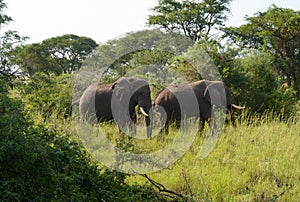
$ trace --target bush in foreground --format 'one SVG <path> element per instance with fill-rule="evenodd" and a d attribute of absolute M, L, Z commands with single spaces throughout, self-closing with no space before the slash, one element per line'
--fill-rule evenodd
<path fill-rule="evenodd" d="M 64 135 L 41 126 L 34 125 L 31 121 L 27 120 L 22 111 L 24 106 L 18 101 L 8 97 L 8 89 L 3 81 L 0 79 L 0 120 L 1 130 L 0 143 L 0 201 L 139 201 L 143 200 L 152 201 L 163 201 L 150 187 L 135 185 L 129 186 L 124 181 L 126 176 L 124 174 L 110 171 L 106 169 L 99 169 L 98 167 L 87 154 L 80 145 L 64 136 Z"/>

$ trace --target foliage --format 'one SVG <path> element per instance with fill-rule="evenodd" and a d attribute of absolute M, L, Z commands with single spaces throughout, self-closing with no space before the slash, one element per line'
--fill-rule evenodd
<path fill-rule="evenodd" d="M 11 79 L 11 78 L 19 75 L 20 73 L 20 69 L 10 61 L 13 56 L 12 52 L 16 45 L 18 45 L 22 44 L 25 39 L 24 37 L 20 37 L 17 32 L 12 31 L 8 31 L 3 35 L 5 36 L 0 36 L 0 48 L 1 46 L 0 53 L 0 76 L 2 76 Z"/>
<path fill-rule="evenodd" d="M 125 176 L 124 174 L 99 168 L 87 154 L 79 144 L 71 140 L 64 135 L 56 131 L 50 130 L 41 125 L 35 125 L 25 116 L 21 102 L 8 97 L 8 87 L 5 81 L 0 80 L 0 114 L 1 133 L 0 140 L 0 200 L 3 201 L 138 201 L 142 200 L 155 201 L 164 201 L 164 199 L 156 195 L 154 191 L 147 186 L 134 185 L 130 186 L 125 183 Z"/>
<path fill-rule="evenodd" d="M 231 82 L 229 78 L 233 76 L 235 77 L 237 73 L 233 72 L 235 64 L 234 65 L 235 58 L 238 53 L 238 48 L 232 48 L 230 44 L 226 44 L 222 45 L 219 41 L 215 40 L 211 40 L 209 41 L 205 41 L 197 42 L 191 46 L 187 50 L 187 54 L 182 55 L 184 56 L 177 57 L 177 63 L 171 65 L 178 65 L 176 69 L 188 78 L 190 82 L 195 81 L 201 79 L 214 80 L 218 80 L 222 79 L 226 83 L 230 84 Z"/>
<path fill-rule="evenodd" d="M 22 37 L 15 31 L 7 31 L 1 35 L 0 36 L 0 75 L 1 77 L 5 77 L 7 80 L 11 80 L 20 73 L 18 67 L 11 63 L 10 59 L 13 57 L 12 52 L 14 48 L 18 45 L 20 45 L 25 41 L 26 37 Z M 1 0 L 0 1 L 0 32 L 3 25 L 7 24 L 12 21 L 12 18 L 4 14 L 3 11 L 6 7 L 6 4 Z"/>
<path fill-rule="evenodd" d="M 294 90 L 290 87 L 282 87 L 284 80 L 278 77 L 274 67 L 276 62 L 271 54 L 262 51 L 248 50 L 241 51 L 241 49 L 233 46 L 231 43 L 221 45 L 218 41 L 211 41 L 207 42 L 198 42 L 189 48 L 188 51 L 193 58 L 200 58 L 196 65 L 190 63 L 183 57 L 177 57 L 175 62 L 172 63 L 173 67 L 191 82 L 200 79 L 216 80 L 222 79 L 229 88 L 231 93 L 235 98 L 236 102 L 240 105 L 244 105 L 255 112 L 263 114 L 266 111 L 272 111 L 276 114 L 284 113 L 287 116 L 294 114 L 297 101 Z M 218 72 L 212 71 L 217 69 Z M 200 78 L 199 77 L 199 72 L 201 73 Z M 198 70 L 196 72 L 195 66 Z"/>
<path fill-rule="evenodd" d="M 182 1 L 170 0 L 158 0 L 159 5 L 152 9 L 154 14 L 149 16 L 148 21 L 148 25 L 153 26 L 157 26 L 161 29 L 168 32 L 180 32 L 194 41 L 198 41 L 203 39 L 207 39 L 211 37 L 211 32 L 215 29 L 219 27 L 224 25 L 224 23 L 227 18 L 226 14 L 229 10 L 229 5 L 232 0 L 214 0 L 194 1 L 186 0 Z"/>
<path fill-rule="evenodd" d="M 190 45 L 194 42 L 181 34 L 170 34 L 164 33 L 158 30 L 145 30 L 131 33 L 128 33 L 125 37 L 109 41 L 105 44 L 100 45 L 95 53 L 87 59 L 83 65 L 82 71 L 85 71 L 85 75 L 97 74 L 103 82 L 111 83 L 123 75 L 130 76 L 137 75 L 148 78 L 150 80 L 155 80 L 155 78 L 161 78 L 166 77 L 166 69 L 175 55 L 180 54 Z"/>
<path fill-rule="evenodd" d="M 6 14 L 5 15 L 3 11 L 6 7 L 7 8 L 6 2 L 5 4 L 3 0 L 0 0 L 0 26 L 1 28 L 2 24 L 6 24 L 10 22 L 11 20 L 12 22 L 12 18 L 8 16 Z"/>
<path fill-rule="evenodd" d="M 259 53 L 252 52 L 246 57 L 240 59 L 240 73 L 244 76 L 243 80 L 239 81 L 239 89 L 236 96 L 239 101 L 256 112 L 263 113 L 268 110 L 277 113 L 281 113 L 283 112 L 287 115 L 291 115 L 294 109 L 296 102 L 295 96 L 295 92 L 290 88 L 283 88 L 281 85 L 282 81 L 278 80 L 274 72 L 274 58 L 270 54 L 266 53 L 259 52 Z"/>
<path fill-rule="evenodd" d="M 184 196 L 190 201 L 274 201 L 278 199 L 285 201 L 297 201 L 300 193 L 299 182 L 299 100 L 297 106 L 296 92 L 299 86 L 299 12 L 272 6 L 265 12 L 246 18 L 248 23 L 238 28 L 223 29 L 239 47 L 229 43 L 225 44 L 219 39 L 212 40 L 212 30 L 223 27 L 231 0 L 178 1 L 172 0 L 160 0 L 158 6 L 153 8 L 154 14 L 148 18 L 148 26 L 158 26 L 161 30 L 146 30 L 128 34 L 124 37 L 101 45 L 94 51 L 97 44 L 91 39 L 70 34 L 51 38 L 40 43 L 21 46 L 25 39 L 12 30 L 0 37 L 0 168 L 0 201 L 167 201 L 146 184 L 144 179 L 108 170 L 95 163 L 78 141 L 75 131 L 67 118 L 71 99 L 74 74 L 78 69 L 105 67 L 98 72 L 91 73 L 90 69 L 86 69 L 84 76 L 97 74 L 105 83 L 111 83 L 121 76 L 132 75 L 148 78 L 151 85 L 152 97 L 162 87 L 170 83 L 178 81 L 178 75 L 183 76 L 188 82 L 200 79 L 192 64 L 179 54 L 186 50 L 195 55 L 200 47 L 210 58 L 203 66 L 209 67 L 208 63 L 213 62 L 238 103 L 246 105 L 250 112 L 242 113 L 238 119 L 236 127 L 226 125 L 222 137 L 214 151 L 208 158 L 202 160 L 196 159 L 206 130 L 198 135 L 193 145 L 184 157 L 167 169 L 151 174 L 152 179 L 163 182 L 164 187 Z M 109 139 L 117 145 L 129 151 L 140 152 L 157 151 L 171 142 L 177 130 L 173 127 L 167 136 L 159 135 L 150 140 L 118 139 L 118 129 L 110 124 L 104 124 L 103 129 L 109 133 Z M 7 5 L 0 0 L 0 27 L 10 22 L 11 18 L 3 13 Z M 9 86 L 11 78 L 19 82 L 12 92 Z M 22 72 L 30 76 L 22 80 L 14 77 Z"/>
<path fill-rule="evenodd" d="M 70 34 L 51 38 L 45 40 L 41 43 L 30 44 L 23 47 L 18 47 L 15 52 L 16 56 L 14 62 L 21 67 L 23 72 L 31 76 L 38 72 L 42 72 L 48 75 L 52 74 L 59 75 L 63 73 L 72 73 L 80 68 L 84 60 L 97 46 L 96 42 L 89 38 L 85 37 L 81 37 L 74 35 Z"/>
<path fill-rule="evenodd" d="M 63 73 L 71 73 L 79 69 L 84 59 L 98 46 L 96 42 L 92 39 L 85 37 L 81 37 L 71 34 L 67 34 L 69 35 L 65 35 L 51 38 L 43 41 L 42 43 L 46 48 L 51 56 L 54 60 L 55 65 L 60 67 L 63 71 Z"/>
<path fill-rule="evenodd" d="M 193 45 L 187 46 L 187 51 L 191 57 L 197 58 L 197 64 L 193 64 L 183 55 L 177 55 L 163 50 L 174 42 L 165 40 L 162 33 L 158 31 L 147 32 L 142 31 L 135 33 L 130 33 L 125 37 L 100 46 L 96 55 L 103 57 L 103 61 L 112 61 L 120 55 L 122 56 L 109 66 L 109 62 L 105 63 L 112 71 L 107 71 L 106 76 L 102 77 L 106 81 L 111 82 L 113 78 L 117 78 L 123 75 L 131 75 L 145 77 L 151 85 L 152 95 L 154 98 L 156 93 L 164 86 L 178 82 L 178 78 L 182 76 L 186 81 L 191 82 L 204 78 L 210 80 L 222 79 L 229 88 L 231 93 L 235 97 L 238 104 L 243 104 L 257 113 L 264 113 L 265 109 L 277 113 L 285 113 L 288 117 L 294 110 L 296 101 L 294 97 L 296 93 L 290 88 L 280 88 L 284 80 L 278 77 L 275 66 L 276 62 L 270 53 L 261 51 L 243 50 L 229 42 L 224 44 L 217 40 L 203 41 L 197 42 Z M 128 55 L 120 54 L 129 50 L 133 50 Z M 221 78 L 219 78 L 218 73 L 214 71 L 214 65 L 220 73 Z M 178 50 L 183 50 L 180 46 Z"/>
<path fill-rule="evenodd" d="M 204 136 L 208 132 L 207 128 L 197 136 L 193 144 L 183 157 L 167 169 L 154 173 L 149 174 L 149 177 L 157 182 L 162 183 L 165 187 L 183 195 L 191 201 L 298 201 L 300 192 L 299 176 L 300 172 L 299 166 L 300 160 L 299 149 L 300 145 L 299 128 L 299 122 L 291 118 L 285 123 L 280 120 L 280 116 L 275 117 L 271 114 L 267 113 L 263 115 L 252 116 L 246 112 L 241 115 L 240 120 L 236 127 L 226 126 L 216 146 L 210 155 L 204 159 L 199 159 L 198 156 L 203 144 Z M 176 135 L 177 129 L 171 128 L 168 135 L 164 137 L 158 138 L 152 146 L 152 150 L 156 151 L 165 143 Z M 132 176 L 130 182 L 137 182 L 144 184 L 146 179 L 136 176 Z M 141 149 L 145 149 L 149 144 L 145 144 Z"/>
<path fill-rule="evenodd" d="M 19 88 L 22 89 L 21 95 L 25 104 L 25 109 L 34 114 L 39 113 L 43 116 L 44 120 L 53 114 L 57 115 L 64 118 L 68 117 L 69 109 L 71 105 L 72 101 L 72 93 L 73 81 L 72 79 L 74 75 L 68 74 L 62 74 L 57 77 L 53 75 L 49 76 L 43 73 L 37 73 L 30 79 L 28 79 L 25 83 L 21 83 Z"/>
<path fill-rule="evenodd" d="M 281 78 L 285 79 L 291 87 L 292 86 L 296 90 L 299 98 L 300 96 L 300 53 L 299 49 L 300 45 L 300 11 L 295 11 L 291 9 L 281 8 L 272 5 L 266 12 L 258 12 L 254 17 L 245 17 L 248 23 L 236 28 L 232 27 L 224 29 L 226 35 L 231 37 L 236 43 L 243 46 L 266 51 L 270 53 L 276 61 L 274 65 L 279 73 Z"/>

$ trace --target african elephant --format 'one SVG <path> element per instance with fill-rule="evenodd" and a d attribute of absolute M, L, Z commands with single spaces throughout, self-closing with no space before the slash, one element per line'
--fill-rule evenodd
<path fill-rule="evenodd" d="M 147 128 L 147 137 L 151 137 L 151 133 L 149 112 L 152 106 L 151 101 L 150 90 L 148 82 L 142 79 L 130 77 L 122 77 L 112 84 L 108 84 L 96 83 L 90 85 L 84 92 L 81 97 L 79 101 L 79 111 L 81 120 L 83 121 L 88 119 L 91 122 L 97 122 L 108 121 L 114 119 L 118 125 L 120 130 L 126 129 L 125 127 L 129 126 L 131 132 L 135 134 L 136 113 L 135 108 L 138 105 L 140 110 L 145 117 L 146 124 Z"/>
<path fill-rule="evenodd" d="M 165 112 L 165 116 L 164 120 L 165 124 L 164 128 L 165 132 L 168 132 L 168 128 L 171 122 L 177 122 L 185 118 L 195 117 L 200 119 L 202 123 L 209 120 L 212 116 L 211 113 L 213 105 L 218 107 L 218 106 L 223 108 L 227 105 L 227 112 L 231 110 L 232 106 L 234 108 L 240 109 L 244 108 L 234 104 L 234 99 L 230 94 L 227 88 L 223 82 L 217 81 L 201 80 L 184 85 L 174 85 L 169 87 L 162 90 L 157 94 L 153 103 L 153 108 L 161 114 L 163 109 Z M 178 102 L 178 99 L 181 99 L 181 102 Z M 195 105 L 198 105 L 198 108 L 195 107 Z M 210 99 L 213 97 L 215 99 Z M 182 117 L 182 113 L 184 113 Z"/>

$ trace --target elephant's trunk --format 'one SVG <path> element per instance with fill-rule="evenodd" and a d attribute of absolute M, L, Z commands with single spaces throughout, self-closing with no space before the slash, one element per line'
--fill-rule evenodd
<path fill-rule="evenodd" d="M 145 116 L 145 120 L 147 129 L 147 137 L 150 138 L 151 138 L 152 134 L 152 131 L 150 121 L 151 121 L 150 118 L 149 114 L 152 106 L 150 98 L 150 95 L 149 97 L 149 101 L 147 100 L 146 102 L 145 100 L 141 101 L 138 103 L 140 112 Z"/>

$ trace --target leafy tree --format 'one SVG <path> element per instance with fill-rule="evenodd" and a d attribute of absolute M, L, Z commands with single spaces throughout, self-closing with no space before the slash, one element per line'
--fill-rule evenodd
<path fill-rule="evenodd" d="M 85 37 L 81 37 L 71 34 L 67 34 L 69 35 L 65 35 L 48 39 L 43 41 L 42 43 L 45 47 L 50 57 L 54 59 L 54 65 L 59 66 L 62 70 L 63 73 L 71 73 L 79 69 L 84 59 L 98 46 L 95 41 L 89 38 Z"/>
<path fill-rule="evenodd" d="M 252 48 L 259 50 L 264 50 L 271 54 L 275 60 L 274 67 L 276 67 L 277 71 L 281 78 L 287 82 L 289 86 L 293 86 L 297 93 L 300 99 L 300 25 L 300 11 L 295 11 L 291 9 L 280 8 L 273 5 L 266 11 L 257 13 L 252 17 L 246 17 L 247 24 L 245 24 L 239 27 L 232 27 L 224 29 L 226 36 L 229 36 L 235 42 L 243 47 Z"/>
<path fill-rule="evenodd" d="M 181 52 L 194 42 L 181 34 L 167 34 L 157 30 L 144 30 L 138 32 L 128 33 L 125 37 L 107 42 L 106 44 L 100 45 L 94 55 L 87 59 L 83 66 L 88 68 L 87 73 L 91 73 L 90 69 L 92 68 L 96 71 L 102 68 L 102 72 L 98 72 L 98 74 L 101 78 L 105 78 L 107 82 L 111 82 L 111 81 L 127 74 L 130 72 L 142 75 L 158 75 L 167 66 L 174 55 L 183 53 Z M 156 68 L 152 67 L 156 65 Z"/>
<path fill-rule="evenodd" d="M 14 77 L 20 73 L 19 68 L 13 64 L 12 65 L 11 58 L 13 57 L 12 52 L 12 51 L 15 47 L 16 46 L 22 44 L 25 40 L 27 38 L 19 36 L 19 34 L 15 31 L 7 31 L 1 35 L 0 36 L 0 76 L 10 80 Z M 4 14 L 3 10 L 6 8 L 6 4 L 1 0 L 0 1 L 0 34 L 1 32 L 1 28 L 5 25 L 12 21 L 12 18 Z"/>
<path fill-rule="evenodd" d="M 15 52 L 17 56 L 14 61 L 17 65 L 21 67 L 23 73 L 27 75 L 32 77 L 35 73 L 42 72 L 48 75 L 48 76 L 52 73 L 59 75 L 62 71 L 59 67 L 55 66 L 54 63 L 53 58 L 49 57 L 49 56 L 44 45 L 36 43 L 34 44 L 30 44 L 23 47 L 17 47 Z"/>
<path fill-rule="evenodd" d="M 63 73 L 71 73 L 77 70 L 81 67 L 83 61 L 97 46 L 96 42 L 90 38 L 84 37 L 80 37 L 75 35 L 69 34 L 71 35 L 66 35 L 55 37 L 45 40 L 41 43 L 31 44 L 18 48 L 17 51 L 15 63 L 21 66 L 22 70 L 30 76 L 32 76 L 37 72 L 42 72 L 47 74 L 54 73 L 55 75 L 59 75 Z"/>
<path fill-rule="evenodd" d="M 10 49 L 11 45 L 6 45 L 6 40 L 8 40 L 8 37 L 2 36 L 0 36 L 0 74 L 1 76 L 5 76 L 10 74 L 9 67 L 8 69 L 7 62 L 8 64 L 7 57 L 7 53 Z M 3 11 L 6 7 L 6 4 L 2 1 L 4 0 L 0 0 L 0 32 L 2 27 L 4 23 L 5 24 L 10 23 L 8 22 L 12 21 L 11 17 L 8 16 L 3 13 Z"/>
<path fill-rule="evenodd" d="M 227 18 L 226 13 L 229 12 L 229 5 L 232 0 L 205 0 L 201 1 L 197 0 L 185 0 L 181 1 L 171 0 L 159 0 L 159 5 L 153 8 L 152 10 L 154 14 L 149 16 L 148 21 L 148 25 L 152 26 L 156 26 L 161 29 L 168 32 L 180 32 L 192 39 L 192 40 L 197 41 L 210 38 L 213 31 L 219 27 L 224 25 L 224 23 Z"/>
<path fill-rule="evenodd" d="M 6 24 L 11 21 L 12 21 L 12 18 L 3 13 L 3 10 L 7 7 L 3 0 L 0 0 L 0 26 L 1 28 L 2 24 Z"/>
<path fill-rule="evenodd" d="M 87 68 L 85 75 L 91 74 L 91 69 L 98 74 L 102 81 L 110 83 L 121 76 L 129 73 L 143 77 L 147 77 L 148 82 L 155 84 L 157 89 L 151 89 L 155 92 L 163 86 L 173 82 L 181 82 L 177 80 L 179 75 L 187 81 L 191 82 L 201 79 L 197 70 L 180 55 L 186 51 L 191 46 L 196 42 L 179 33 L 167 33 L 157 30 L 146 30 L 133 33 L 128 33 L 125 37 L 111 41 L 98 47 L 96 53 L 91 57 L 87 59 L 83 69 Z M 201 48 L 203 54 L 211 57 L 206 60 L 215 64 L 221 73 L 223 80 L 230 85 L 238 80 L 239 74 L 236 67 L 235 58 L 239 54 L 239 49 L 230 44 L 223 45 L 219 42 L 215 40 L 197 42 L 196 46 Z M 97 72 L 98 67 L 104 67 L 105 72 Z M 91 76 L 95 76 L 94 72 Z M 199 55 L 195 57 L 201 57 Z"/>
<path fill-rule="evenodd" d="M 291 88 L 287 87 L 287 88 L 281 86 L 281 80 L 279 79 L 274 71 L 274 65 L 275 61 L 272 55 L 266 52 L 257 51 L 253 50 L 249 50 L 246 55 L 243 56 L 234 60 L 235 66 L 230 70 L 236 72 L 234 77 L 229 77 L 227 82 L 237 102 L 247 107 L 252 112 L 261 114 L 267 111 L 272 112 L 277 115 L 277 114 L 288 116 L 292 115 L 296 106 L 295 91 Z"/>

